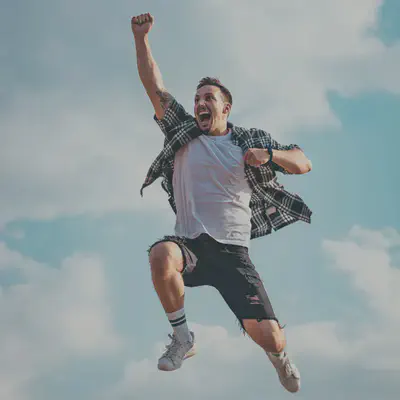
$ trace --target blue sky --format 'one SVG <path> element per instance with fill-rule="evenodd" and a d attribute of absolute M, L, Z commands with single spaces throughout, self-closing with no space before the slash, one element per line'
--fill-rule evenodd
<path fill-rule="evenodd" d="M 262 275 L 277 314 L 287 326 L 288 349 L 303 375 L 303 389 L 296 397 L 304 399 L 396 399 L 400 388 L 400 294 L 400 226 L 397 158 L 400 122 L 400 48 L 399 5 L 398 1 L 354 0 L 292 2 L 288 0 L 254 1 L 251 7 L 237 1 L 170 2 L 150 0 L 143 4 L 121 1 L 117 3 L 28 1 L 1 2 L 0 22 L 6 34 L 1 36 L 0 102 L 0 398 L 9 400 L 86 399 L 101 400 L 175 398 L 178 384 L 189 399 L 287 398 L 264 354 L 239 333 L 233 315 L 212 288 L 187 290 L 186 311 L 199 340 L 200 353 L 175 374 L 160 374 L 156 369 L 156 362 L 170 329 L 151 285 L 146 249 L 152 242 L 173 229 L 173 217 L 158 181 L 140 197 L 139 190 L 149 165 L 162 146 L 162 136 L 152 118 L 153 111 L 138 79 L 129 17 L 149 10 L 157 19 L 151 34 L 152 49 L 169 90 L 191 111 L 195 83 L 204 75 L 217 75 L 231 88 L 234 98 L 232 122 L 244 126 L 254 126 L 270 131 L 279 142 L 300 144 L 313 162 L 313 172 L 304 176 L 286 176 L 279 178 L 289 190 L 300 193 L 314 212 L 312 225 L 299 223 L 252 242 L 251 257 Z"/>

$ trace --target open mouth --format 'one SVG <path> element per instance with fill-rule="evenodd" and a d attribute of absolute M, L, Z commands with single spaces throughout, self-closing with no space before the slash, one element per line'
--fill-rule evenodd
<path fill-rule="evenodd" d="M 203 124 L 208 123 L 210 121 L 211 117 L 211 113 L 207 111 L 203 111 L 198 114 L 199 121 Z"/>

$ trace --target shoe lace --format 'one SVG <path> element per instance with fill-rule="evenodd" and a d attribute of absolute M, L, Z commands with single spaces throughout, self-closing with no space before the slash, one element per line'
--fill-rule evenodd
<path fill-rule="evenodd" d="M 280 362 L 280 366 L 278 367 L 281 372 L 285 377 L 289 377 L 293 375 L 295 371 L 290 361 L 287 357 L 286 354 L 285 356 Z"/>
<path fill-rule="evenodd" d="M 288 377 L 292 375 L 293 375 L 294 371 L 290 362 L 286 362 L 284 369 L 286 376 Z"/>
<path fill-rule="evenodd" d="M 164 354 L 164 357 L 167 357 L 171 359 L 172 356 L 176 353 L 178 349 L 181 345 L 179 341 L 177 339 L 175 335 L 168 334 L 168 337 L 171 339 L 171 343 L 165 346 L 166 350 Z"/>

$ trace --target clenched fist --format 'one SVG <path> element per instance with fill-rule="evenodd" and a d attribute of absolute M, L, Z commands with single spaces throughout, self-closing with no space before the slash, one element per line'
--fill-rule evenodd
<path fill-rule="evenodd" d="M 154 22 L 154 18 L 153 17 L 150 13 L 145 13 L 147 14 L 140 14 L 142 15 L 132 17 L 131 23 L 132 31 L 135 36 L 144 36 L 149 33 L 152 27 Z"/>
<path fill-rule="evenodd" d="M 270 158 L 270 154 L 267 149 L 254 148 L 250 148 L 246 153 L 244 157 L 244 162 L 251 166 L 256 167 L 258 167 L 268 162 Z"/>

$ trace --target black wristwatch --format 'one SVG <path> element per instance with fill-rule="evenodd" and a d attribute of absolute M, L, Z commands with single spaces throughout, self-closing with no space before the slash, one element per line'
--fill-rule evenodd
<path fill-rule="evenodd" d="M 270 163 L 272 162 L 273 154 L 272 146 L 271 145 L 267 145 L 267 149 L 270 155 L 270 157 L 268 162 Z"/>

